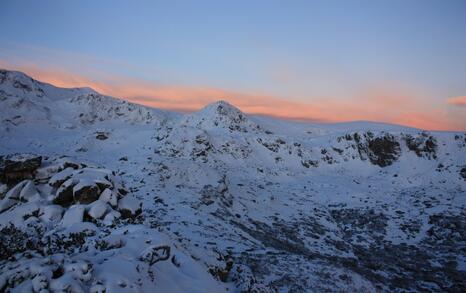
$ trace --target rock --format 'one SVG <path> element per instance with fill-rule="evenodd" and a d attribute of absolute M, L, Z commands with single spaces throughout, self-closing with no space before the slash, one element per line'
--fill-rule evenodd
<path fill-rule="evenodd" d="M 41 197 L 38 191 L 33 182 L 29 180 L 30 181 L 27 181 L 25 185 L 22 189 L 19 195 L 20 200 L 23 201 L 28 201 L 28 202 L 41 199 Z"/>
<path fill-rule="evenodd" d="M 63 216 L 63 217 L 61 225 L 65 227 L 69 227 L 73 224 L 83 222 L 83 219 L 85 208 L 83 205 L 73 205 L 67 210 Z"/>
<path fill-rule="evenodd" d="M 142 203 L 138 200 L 135 198 L 131 196 L 126 196 L 119 200 L 118 205 L 118 209 L 120 212 L 123 218 L 135 217 L 135 216 L 139 215 L 142 211 Z"/>
<path fill-rule="evenodd" d="M 95 133 L 96 135 L 96 139 L 100 140 L 104 140 L 108 139 L 109 135 L 107 132 L 99 131 Z"/>
<path fill-rule="evenodd" d="M 88 211 L 88 215 L 94 219 L 100 219 L 105 215 L 109 208 L 108 204 L 106 202 L 99 200 L 97 200 L 92 203 L 89 210 Z"/>
<path fill-rule="evenodd" d="M 149 265 L 152 265 L 159 261 L 164 261 L 169 259 L 170 255 L 170 246 L 166 245 L 161 245 L 163 246 L 150 246 L 142 252 L 139 258 L 142 261 L 149 263 Z"/>
<path fill-rule="evenodd" d="M 119 219 L 121 217 L 121 213 L 120 213 L 117 211 L 112 210 L 111 212 L 110 212 L 104 217 L 103 222 L 105 225 L 110 226 L 114 224 L 115 220 Z"/>
<path fill-rule="evenodd" d="M 74 171 L 75 171 L 73 168 L 69 167 L 57 173 L 50 178 L 49 183 L 50 186 L 57 188 L 72 176 Z"/>
<path fill-rule="evenodd" d="M 14 199 L 20 200 L 19 199 L 21 191 L 28 182 L 28 180 L 24 180 L 16 185 L 6 193 L 5 198 Z"/>
<path fill-rule="evenodd" d="M 99 198 L 100 193 L 100 189 L 99 188 L 94 182 L 90 182 L 85 180 L 81 180 L 80 182 L 73 187 L 73 191 L 74 199 L 75 201 L 80 203 L 87 204 L 91 203 L 95 201 Z"/>
<path fill-rule="evenodd" d="M 463 167 L 460 171 L 460 175 L 465 181 L 466 179 L 466 167 Z"/>
<path fill-rule="evenodd" d="M 116 193 L 115 193 L 111 190 L 107 188 L 101 194 L 99 198 L 99 200 L 103 201 L 109 204 L 113 207 L 116 207 L 118 203 L 118 197 Z"/>
<path fill-rule="evenodd" d="M 5 198 L 1 200 L 0 201 L 0 213 L 1 213 L 7 210 L 16 204 L 19 201 L 17 201 L 13 199 Z"/>
<path fill-rule="evenodd" d="M 365 132 L 362 137 L 355 133 L 354 135 L 357 146 L 361 159 L 369 158 L 370 162 L 381 167 L 385 167 L 390 165 L 398 159 L 401 154 L 400 144 L 393 135 L 387 133 L 378 137 L 374 137 L 374 134 L 370 132 Z"/>
<path fill-rule="evenodd" d="M 25 179 L 30 179 L 34 178 L 35 171 L 40 167 L 42 161 L 42 157 L 30 154 L 12 154 L 14 155 L 0 156 L 0 181 L 7 183 L 13 183 L 18 182 Z"/>
<path fill-rule="evenodd" d="M 58 189 L 54 198 L 53 201 L 54 204 L 58 204 L 64 206 L 68 206 L 72 204 L 74 200 L 73 193 L 73 189 L 74 187 L 77 183 L 77 181 L 71 178 L 71 179 L 66 180 Z"/>

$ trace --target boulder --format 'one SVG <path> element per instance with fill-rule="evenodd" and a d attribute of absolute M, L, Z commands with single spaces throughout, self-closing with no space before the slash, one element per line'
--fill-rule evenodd
<path fill-rule="evenodd" d="M 114 224 L 115 220 L 119 219 L 121 217 L 121 213 L 120 213 L 117 211 L 112 210 L 111 212 L 110 212 L 104 217 L 103 222 L 105 225 L 110 226 Z"/>
<path fill-rule="evenodd" d="M 1 200 L 0 201 L 0 213 L 1 213 L 7 210 L 16 204 L 19 201 L 17 201 L 13 199 L 5 198 Z"/>
<path fill-rule="evenodd" d="M 109 204 L 113 207 L 116 207 L 118 203 L 118 197 L 116 193 L 111 190 L 107 188 L 101 194 L 99 198 L 99 200 L 103 201 Z"/>
<path fill-rule="evenodd" d="M 42 157 L 37 155 L 29 154 L 11 154 L 13 155 L 0 156 L 0 181 L 11 184 L 11 183 L 15 183 L 25 179 L 30 179 L 34 178 L 35 171 L 39 168 L 42 162 Z"/>
<path fill-rule="evenodd" d="M 57 188 L 72 176 L 74 171 L 76 170 L 72 169 L 74 168 L 68 167 L 52 176 L 49 181 L 49 185 L 53 187 Z"/>
<path fill-rule="evenodd" d="M 74 200 L 73 193 L 73 188 L 77 183 L 77 181 L 71 178 L 71 179 L 66 180 L 58 189 L 53 200 L 53 204 L 58 204 L 64 206 L 68 206 L 72 204 Z"/>
<path fill-rule="evenodd" d="M 27 181 L 25 185 L 22 189 L 19 195 L 19 199 L 22 201 L 28 202 L 31 201 L 38 200 L 41 198 L 39 193 L 34 183 L 30 180 L 28 181 Z"/>
<path fill-rule="evenodd" d="M 121 214 L 123 218 L 127 218 L 134 217 L 138 215 L 142 212 L 142 203 L 138 200 L 135 198 L 131 196 L 126 196 L 119 200 L 118 205 L 118 209 Z"/>
<path fill-rule="evenodd" d="M 80 203 L 87 204 L 91 203 L 95 201 L 99 198 L 100 192 L 100 190 L 98 186 L 93 182 L 92 182 L 85 180 L 81 180 L 80 182 L 73 187 L 73 191 L 74 199 L 75 201 Z"/>
<path fill-rule="evenodd" d="M 43 207 L 39 210 L 39 217 L 43 222 L 48 223 L 54 223 L 59 222 L 62 218 L 64 208 L 58 205 L 48 205 Z"/>
<path fill-rule="evenodd" d="M 88 212 L 87 212 L 90 217 L 94 219 L 99 219 L 103 218 L 107 211 L 110 209 L 107 203 L 98 199 L 91 204 L 89 209 Z"/>
<path fill-rule="evenodd" d="M 83 219 L 85 208 L 83 205 L 74 205 L 68 208 L 68 209 L 63 216 L 61 225 L 65 227 L 69 227 L 73 224 L 83 222 Z"/>
<path fill-rule="evenodd" d="M 20 194 L 25 185 L 28 183 L 28 180 L 23 180 L 25 181 L 22 181 L 16 185 L 6 193 L 5 198 L 14 199 L 15 199 L 19 200 Z"/>

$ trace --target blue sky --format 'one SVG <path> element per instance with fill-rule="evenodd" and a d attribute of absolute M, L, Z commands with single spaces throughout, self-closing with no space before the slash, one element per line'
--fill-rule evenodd
<path fill-rule="evenodd" d="M 360 98 L 380 93 L 397 96 L 415 97 L 420 113 L 428 116 L 440 109 L 461 127 L 466 122 L 460 121 L 465 107 L 448 105 L 446 99 L 466 96 L 466 1 L 415 0 L 395 1 L 151 1 L 18 1 L 3 0 L 0 4 L 0 58 L 8 67 L 22 69 L 32 64 L 41 69 L 61 69 L 93 79 L 103 80 L 118 76 L 166 86 L 207 87 L 242 93 L 260 93 L 286 101 L 313 104 L 326 100 L 361 103 Z"/>

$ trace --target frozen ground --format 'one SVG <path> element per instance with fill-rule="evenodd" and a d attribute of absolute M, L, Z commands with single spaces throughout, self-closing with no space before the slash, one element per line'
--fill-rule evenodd
<path fill-rule="evenodd" d="M 142 203 L 142 214 L 105 224 L 103 220 L 85 219 L 78 225 L 94 231 L 92 235 L 83 234 L 82 246 L 70 251 L 57 250 L 30 257 L 22 253 L 0 260 L 0 272 L 4 281 L 14 269 L 36 264 L 48 253 L 51 259 L 44 272 L 57 263 L 66 270 L 67 262 L 53 257 L 57 254 L 83 265 L 92 264 L 92 276 L 88 279 L 72 274 L 63 274 L 71 283 L 85 291 L 97 285 L 105 286 L 107 292 L 129 289 L 118 285 L 121 279 L 135 291 L 184 292 L 222 292 L 297 292 L 348 291 L 356 292 L 407 291 L 460 292 L 466 290 L 466 134 L 458 132 L 427 132 L 400 126 L 363 122 L 326 125 L 283 121 L 260 117 L 250 117 L 225 102 L 217 102 L 196 113 L 184 115 L 143 107 L 101 95 L 89 89 L 60 89 L 35 81 L 20 73 L 0 70 L 0 154 L 29 153 L 44 156 L 44 164 L 64 156 L 71 161 L 113 171 L 131 195 Z M 58 191 L 51 187 L 40 192 L 41 200 L 19 201 L 0 214 L 1 226 L 29 233 L 23 222 L 10 223 L 23 215 L 25 207 L 36 204 L 40 210 L 50 205 L 50 197 Z M 140 257 L 152 242 L 166 246 L 182 261 L 180 266 L 169 260 L 151 264 Z M 63 224 L 67 208 L 55 213 L 56 224 L 47 224 L 46 234 L 57 235 L 70 228 Z M 94 244 L 106 237 L 122 237 L 123 246 L 100 251 Z M 16 281 L 13 291 L 31 287 L 38 273 L 30 273 L 22 282 Z M 39 190 L 48 184 L 34 177 L 33 182 Z M 2 204 L 8 205 L 4 195 L 14 184 L 4 185 Z M 2 230 L 2 245 L 9 245 L 5 240 L 7 230 Z M 46 286 L 51 289 L 53 277 L 49 275 Z M 127 272 L 138 265 L 142 266 L 140 271 Z M 150 239 L 149 243 L 141 244 L 144 238 Z"/>

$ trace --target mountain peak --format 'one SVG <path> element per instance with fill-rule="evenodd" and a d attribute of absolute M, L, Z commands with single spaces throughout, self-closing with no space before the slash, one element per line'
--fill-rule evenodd
<path fill-rule="evenodd" d="M 202 113 L 214 115 L 232 116 L 240 116 L 238 115 L 246 116 L 238 108 L 227 102 L 223 100 L 220 100 L 209 104 L 199 111 L 198 113 Z"/>
<path fill-rule="evenodd" d="M 251 123 L 245 114 L 240 110 L 238 108 L 223 100 L 220 100 L 209 104 L 199 111 L 186 116 L 181 125 L 207 129 L 214 128 L 226 128 L 232 131 L 245 131 L 247 127 L 251 125 Z"/>

